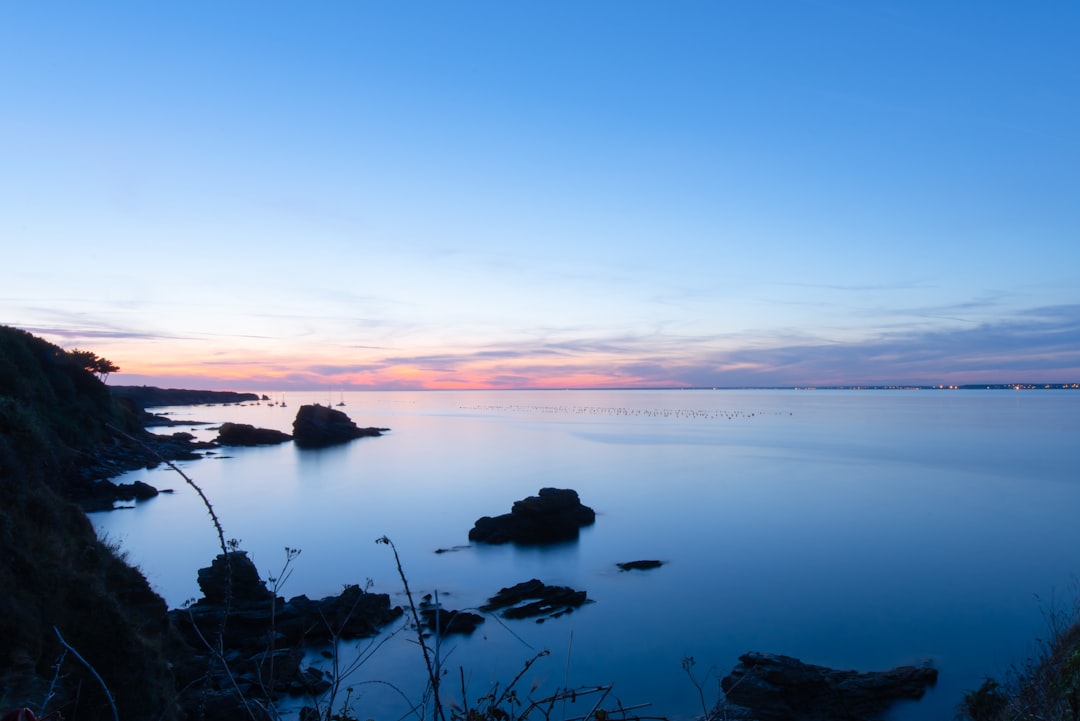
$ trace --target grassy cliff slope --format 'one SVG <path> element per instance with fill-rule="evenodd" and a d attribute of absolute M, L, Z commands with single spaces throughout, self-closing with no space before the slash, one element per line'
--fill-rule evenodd
<path fill-rule="evenodd" d="M 64 497 L 77 480 L 79 463 L 102 444 L 112 443 L 109 425 L 138 432 L 138 417 L 112 399 L 106 386 L 75 355 L 21 330 L 0 325 L 0 640 L 0 712 L 26 705 L 36 712 L 60 710 L 65 719 L 80 721 L 113 718 L 111 704 L 97 682 L 69 653 L 65 657 L 56 631 L 96 669 L 112 693 L 121 719 L 178 719 L 174 685 L 164 653 L 171 637 L 165 603 L 151 590 L 144 577 L 100 541 L 85 514 Z M 58 678 L 53 699 L 42 709 L 53 678 Z"/>

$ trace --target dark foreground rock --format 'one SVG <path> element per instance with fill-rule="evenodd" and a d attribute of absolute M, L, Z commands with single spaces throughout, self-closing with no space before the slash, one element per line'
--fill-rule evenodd
<path fill-rule="evenodd" d="M 938 670 L 928 667 L 901 666 L 888 671 L 874 672 L 843 671 L 808 664 L 787 656 L 752 652 L 741 656 L 739 665 L 720 682 L 727 702 L 717 709 L 717 718 L 750 719 L 757 721 L 867 721 L 880 718 L 888 707 L 900 700 L 917 700 L 923 696 L 927 687 L 936 683 Z"/>
<path fill-rule="evenodd" d="M 509 619 L 541 617 L 537 622 L 542 622 L 546 618 L 556 618 L 570 612 L 584 604 L 587 600 L 586 592 L 562 586 L 549 586 L 536 579 L 530 580 L 502 589 L 479 609 L 486 611 L 502 610 L 502 616 Z"/>
<path fill-rule="evenodd" d="M 576 491 L 571 489 L 542 488 L 537 496 L 532 496 L 514 503 L 510 513 L 494 517 L 482 517 L 476 521 L 468 536 L 470 540 L 493 544 L 512 542 L 522 544 L 542 544 L 573 540 L 578 537 L 580 528 L 595 523 L 595 513 L 593 509 L 582 504 Z"/>
<path fill-rule="evenodd" d="M 301 406 L 293 423 L 293 437 L 297 446 L 305 448 L 319 448 L 338 444 L 362 437 L 380 436 L 389 429 L 372 427 L 360 428 L 343 412 L 329 407 L 315 404 Z"/>
<path fill-rule="evenodd" d="M 273 695 L 321 693 L 329 687 L 329 681 L 318 669 L 302 666 L 305 648 L 330 642 L 335 638 L 345 640 L 375 635 L 384 626 L 402 615 L 401 607 L 391 607 L 388 595 L 368 593 L 355 585 L 347 586 L 340 595 L 314 600 L 302 595 L 286 601 L 266 588 L 254 565 L 243 551 L 233 551 L 227 557 L 220 553 L 210 566 L 198 571 L 198 583 L 205 596 L 187 608 L 169 611 L 175 627 L 194 652 L 176 671 L 179 687 L 198 681 L 212 668 L 205 640 L 215 639 L 224 614 L 228 611 L 223 647 L 244 698 L 265 698 L 269 687 Z M 211 679 L 213 702 L 220 708 L 227 708 L 235 693 L 230 680 L 223 675 Z M 268 680 L 271 667 L 274 677 L 272 683 Z"/>
<path fill-rule="evenodd" d="M 223 446 L 248 446 L 275 445 L 292 440 L 292 436 L 286 433 L 272 429 L 261 428 L 248 424 L 225 422 L 219 427 L 216 442 Z"/>

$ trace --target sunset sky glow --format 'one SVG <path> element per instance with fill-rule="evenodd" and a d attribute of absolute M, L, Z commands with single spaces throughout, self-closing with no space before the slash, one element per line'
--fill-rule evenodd
<path fill-rule="evenodd" d="M 641 2 L 634 0 L 524 2 L 0 2 L 0 238 L 4 239 L 0 322 L 110 358 L 122 368 L 109 382 L 237 390 L 745 386 L 1078 381 L 1080 372 L 1080 5 L 1074 2 Z"/>

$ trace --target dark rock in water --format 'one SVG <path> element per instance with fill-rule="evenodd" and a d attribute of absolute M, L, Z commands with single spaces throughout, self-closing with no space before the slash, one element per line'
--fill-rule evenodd
<path fill-rule="evenodd" d="M 585 603 L 587 599 L 586 592 L 560 586 L 548 586 L 537 579 L 530 580 L 502 589 L 485 604 L 479 610 L 492 611 L 503 609 L 502 615 L 506 618 L 516 619 L 543 616 L 555 618 L 569 612 Z"/>
<path fill-rule="evenodd" d="M 292 440 L 292 435 L 271 429 L 260 428 L 247 424 L 224 422 L 219 428 L 216 442 L 223 446 L 248 446 L 273 445 Z"/>
<path fill-rule="evenodd" d="M 119 484 L 116 486 L 118 498 L 122 500 L 146 500 L 157 496 L 159 493 L 158 489 L 142 481 L 136 481 L 129 484 Z"/>
<path fill-rule="evenodd" d="M 89 511 L 113 510 L 115 501 L 147 500 L 159 495 L 159 490 L 143 481 L 138 481 L 128 484 L 116 484 L 107 480 L 104 480 L 80 485 L 81 494 L 79 500 L 84 510 Z"/>
<path fill-rule="evenodd" d="M 465 611 L 452 610 L 441 607 L 437 608 L 428 603 L 421 604 L 419 611 L 422 619 L 427 628 L 444 636 L 455 633 L 470 634 L 484 621 L 483 617 L 477 614 Z"/>
<path fill-rule="evenodd" d="M 637 561 L 624 562 L 615 564 L 623 571 L 638 570 L 647 570 L 657 568 L 663 565 L 663 562 L 658 560 L 635 560 Z"/>
<path fill-rule="evenodd" d="M 246 552 L 234 551 L 217 557 L 209 568 L 200 569 L 198 580 L 205 597 L 186 608 L 168 612 L 174 625 L 191 649 L 190 659 L 176 667 L 177 682 L 184 686 L 196 681 L 201 684 L 209 667 L 210 653 L 203 639 L 215 639 L 223 618 L 228 616 L 222 646 L 233 676 L 211 678 L 215 704 L 225 704 L 238 688 L 242 698 L 266 698 L 268 688 L 272 694 L 318 695 L 326 690 L 329 682 L 317 668 L 301 668 L 305 647 L 327 643 L 334 639 L 345 640 L 376 635 L 379 629 L 402 615 L 401 607 L 391 607 L 389 595 L 368 593 L 356 585 L 347 586 L 340 595 L 314 600 L 301 595 L 287 601 L 268 590 Z M 231 601 L 226 605 L 226 588 L 230 585 L 229 572 L 231 566 Z M 274 679 L 269 683 L 269 672 L 272 667 Z"/>
<path fill-rule="evenodd" d="M 538 495 L 514 502 L 510 513 L 494 517 L 480 517 L 469 533 L 469 540 L 494 544 L 510 542 L 522 544 L 541 544 L 572 540 L 578 537 L 580 528 L 595 522 L 595 511 L 581 503 L 577 492 L 571 489 L 542 488 Z"/>
<path fill-rule="evenodd" d="M 344 412 L 322 405 L 304 405 L 298 411 L 293 424 L 293 435 L 296 445 L 305 448 L 318 448 L 343 443 L 356 438 L 378 436 L 390 429 L 384 428 L 359 428 Z"/>
<path fill-rule="evenodd" d="M 717 708 L 717 717 L 753 719 L 757 721 L 866 721 L 880 718 L 885 710 L 898 700 L 917 700 L 923 696 L 927 687 L 937 682 L 937 670 L 929 667 L 905 666 L 882 672 L 843 671 L 807 664 L 791 657 L 754 652 L 741 655 L 739 665 L 720 682 L 726 698 L 726 706 Z"/>
<path fill-rule="evenodd" d="M 223 604 L 226 599 L 227 590 L 231 583 L 231 595 L 233 602 L 269 601 L 273 596 L 259 576 L 256 567 L 244 551 L 229 552 L 227 568 L 225 554 L 219 554 L 212 562 L 210 567 L 199 569 L 197 573 L 197 582 L 204 595 L 204 601 L 208 604 Z"/>

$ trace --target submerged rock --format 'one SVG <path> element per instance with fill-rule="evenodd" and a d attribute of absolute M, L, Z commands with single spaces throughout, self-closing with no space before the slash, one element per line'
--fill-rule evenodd
<path fill-rule="evenodd" d="M 615 564 L 623 571 L 638 570 L 648 570 L 657 568 L 663 565 L 663 562 L 658 560 L 635 560 L 637 561 L 623 562 Z"/>
<path fill-rule="evenodd" d="M 469 533 L 469 540 L 493 544 L 512 542 L 522 544 L 542 544 L 573 540 L 578 537 L 580 528 L 595 522 L 595 511 L 581 503 L 577 491 L 570 489 L 542 488 L 538 494 L 515 502 L 510 513 L 494 517 L 485 516 L 477 520 Z"/>
<path fill-rule="evenodd" d="M 308 448 L 319 448 L 342 443 L 361 437 L 381 436 L 388 428 L 359 428 L 344 412 L 317 404 L 300 406 L 293 424 L 293 437 L 297 446 Z"/>
<path fill-rule="evenodd" d="M 587 601 L 586 591 L 578 591 L 568 587 L 547 585 L 537 579 L 532 579 L 509 587 L 503 588 L 484 605 L 479 610 L 494 611 L 503 609 L 502 616 L 509 619 L 517 619 L 533 617 L 548 617 L 555 618 L 570 612 Z"/>
<path fill-rule="evenodd" d="M 904 666 L 881 672 L 864 672 L 837 670 L 809 664 L 788 656 L 753 652 L 740 656 L 740 664 L 720 682 L 726 698 L 726 704 L 717 709 L 717 717 L 752 719 L 756 721 L 866 721 L 880 719 L 884 710 L 899 700 L 917 700 L 923 696 L 927 687 L 936 683 L 938 671 L 928 666 Z"/>

